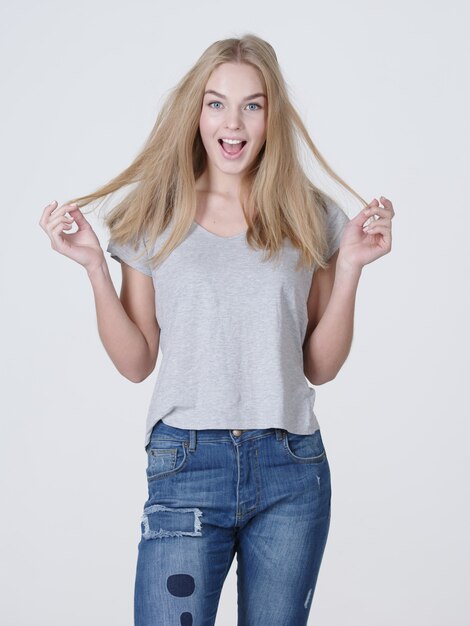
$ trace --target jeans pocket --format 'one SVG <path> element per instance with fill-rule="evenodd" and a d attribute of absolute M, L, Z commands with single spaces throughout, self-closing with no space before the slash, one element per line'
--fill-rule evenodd
<path fill-rule="evenodd" d="M 188 456 L 187 449 L 187 442 L 168 439 L 151 440 L 147 448 L 147 455 L 148 461 L 146 471 L 148 480 L 151 481 L 163 478 L 181 471 L 187 463 Z"/>
<path fill-rule="evenodd" d="M 300 463 L 322 463 L 326 458 L 326 453 L 321 435 L 320 429 L 317 429 L 314 433 L 305 435 L 295 434 L 286 430 L 283 439 L 284 448 L 291 460 Z"/>

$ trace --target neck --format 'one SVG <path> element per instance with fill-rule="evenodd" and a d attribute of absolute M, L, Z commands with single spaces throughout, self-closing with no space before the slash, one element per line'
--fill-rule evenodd
<path fill-rule="evenodd" d="M 211 167 L 210 162 L 196 182 L 196 190 L 218 195 L 229 201 L 239 201 L 241 192 L 243 188 L 243 183 L 242 176 L 238 174 L 226 174 Z"/>

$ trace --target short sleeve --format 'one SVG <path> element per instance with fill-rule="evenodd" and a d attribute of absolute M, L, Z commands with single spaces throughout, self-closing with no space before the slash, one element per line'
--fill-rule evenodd
<path fill-rule="evenodd" d="M 135 269 L 149 276 L 152 276 L 152 269 L 148 261 L 149 257 L 145 243 L 141 240 L 136 251 L 132 244 L 118 245 L 111 237 L 107 246 L 107 250 L 112 258 L 120 262 L 124 262 Z M 138 258 L 141 253 L 145 248 L 146 254 Z"/>
<path fill-rule="evenodd" d="M 328 211 L 327 220 L 327 226 L 328 250 L 327 259 L 329 259 L 336 251 L 339 247 L 344 229 L 350 219 L 341 207 L 338 206 L 335 202 L 328 198 L 326 202 Z"/>

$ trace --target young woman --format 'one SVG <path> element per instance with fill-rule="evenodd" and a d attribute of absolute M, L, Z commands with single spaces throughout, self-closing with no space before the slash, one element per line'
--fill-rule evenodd
<path fill-rule="evenodd" d="M 115 367 L 129 380 L 140 383 L 153 372 L 160 346 L 163 355 L 149 409 L 145 437 L 149 497 L 143 508 L 135 585 L 135 625 L 140 626 L 181 624 L 214 625 L 221 589 L 236 552 L 237 560 L 239 625 L 301 626 L 306 625 L 329 530 L 331 497 L 330 468 L 314 409 L 315 387 L 334 379 L 349 353 L 352 339 L 355 295 L 363 266 L 390 252 L 393 208 L 388 198 L 368 204 L 331 170 L 313 143 L 289 99 L 273 47 L 253 34 L 213 43 L 168 96 L 145 147 L 125 171 L 95 193 L 77 199 L 83 206 L 131 184 L 136 185 L 105 219 L 111 234 L 107 250 L 122 266 L 122 287 L 118 298 L 99 240 L 77 204 L 48 205 L 39 223 L 52 240 L 52 248 L 85 266 L 93 287 L 100 338 Z M 300 136 L 325 170 L 367 206 L 350 220 L 342 209 L 308 179 L 301 166 L 296 142 Z M 79 227 L 75 233 L 64 233 L 74 222 Z"/>

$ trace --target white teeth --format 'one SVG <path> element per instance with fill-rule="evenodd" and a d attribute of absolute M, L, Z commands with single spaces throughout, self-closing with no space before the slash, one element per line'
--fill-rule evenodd
<path fill-rule="evenodd" d="M 230 144 L 237 144 L 242 143 L 242 140 L 224 139 L 221 140 L 223 141 Z"/>

